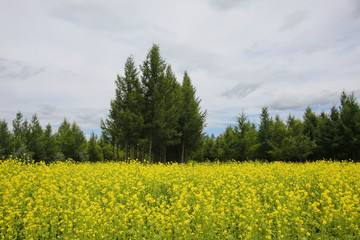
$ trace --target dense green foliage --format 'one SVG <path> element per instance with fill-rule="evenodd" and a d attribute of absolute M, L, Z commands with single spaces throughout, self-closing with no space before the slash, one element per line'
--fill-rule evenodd
<path fill-rule="evenodd" d="M 140 75 L 136 68 L 132 57 L 129 57 L 125 65 L 124 76 L 118 76 L 116 82 L 115 98 L 111 101 L 109 114 L 107 119 L 102 122 L 101 126 L 106 140 L 116 149 L 123 148 L 124 152 L 123 159 L 134 158 L 139 158 L 142 162 L 145 158 L 150 162 L 166 162 L 170 161 L 177 162 L 186 162 L 191 154 L 200 149 L 205 119 L 205 112 L 201 112 L 200 105 L 200 100 L 195 96 L 196 91 L 191 82 L 189 75 L 185 71 L 182 86 L 178 83 L 170 65 L 161 57 L 158 45 L 154 45 L 150 50 L 144 62 L 140 67 Z M 119 155 L 115 156 L 115 150 L 112 159 L 119 159 Z"/>
<path fill-rule="evenodd" d="M 21 112 L 17 113 L 10 132 L 7 122 L 0 120 L 0 157 L 10 157 L 48 162 L 61 161 L 70 158 L 76 161 L 89 161 L 96 162 L 108 159 L 119 160 L 139 159 L 142 163 L 145 159 L 149 162 L 186 162 L 190 159 L 198 161 L 208 160 L 213 161 L 217 159 L 225 161 L 233 159 L 240 161 L 251 159 L 261 159 L 269 161 L 300 161 L 323 159 L 360 159 L 360 108 L 357 100 L 353 94 L 342 93 L 339 106 L 332 107 L 328 113 L 324 112 L 318 114 L 309 107 L 305 110 L 302 120 L 289 116 L 285 123 L 278 115 L 272 117 L 266 106 L 261 109 L 260 124 L 251 123 L 244 112 L 240 114 L 235 125 L 227 127 L 224 133 L 217 137 L 203 134 L 206 112 L 200 110 L 200 100 L 196 95 L 196 91 L 186 70 L 181 84 L 177 80 L 171 66 L 161 57 L 159 47 L 154 44 L 138 70 L 132 55 L 125 62 L 124 76 L 118 75 L 115 84 L 115 97 L 111 100 L 109 112 L 106 119 L 101 121 L 102 136 L 98 138 L 94 133 L 87 141 L 83 132 L 75 122 L 69 123 L 65 118 L 54 134 L 50 123 L 43 129 L 36 114 L 29 121 L 23 117 Z"/>
<path fill-rule="evenodd" d="M 204 159 L 215 160 L 215 159 L 228 160 L 265 159 L 269 161 L 297 161 L 314 160 L 323 158 L 330 159 L 347 159 L 360 160 L 360 109 L 354 94 L 347 94 L 343 92 L 340 99 L 340 105 L 337 107 L 332 107 L 329 113 L 322 112 L 317 115 L 309 106 L 306 110 L 303 116 L 303 121 L 296 119 L 290 115 L 287 121 L 283 122 L 277 114 L 275 117 L 270 117 L 267 107 L 263 107 L 260 117 L 260 124 L 258 128 L 253 124 L 248 121 L 244 113 L 241 114 L 236 125 L 227 127 L 226 131 L 216 138 L 214 136 L 206 137 L 200 154 Z"/>
<path fill-rule="evenodd" d="M 36 115 L 33 115 L 31 123 L 24 119 L 22 113 L 18 112 L 13 122 L 12 132 L 10 132 L 7 123 L 4 121 L 0 121 L 0 157 L 6 157 L 11 155 L 15 158 L 18 158 L 24 160 L 44 161 L 48 163 L 56 161 L 64 161 L 69 158 L 71 158 L 76 161 L 102 161 L 104 155 L 109 156 L 108 152 L 109 144 L 103 143 L 104 142 L 103 138 L 98 139 L 93 133 L 88 141 L 87 141 L 83 132 L 78 125 L 74 122 L 71 124 L 65 119 L 60 125 L 56 133 L 53 133 L 52 128 L 50 124 L 46 125 L 45 129 L 42 128 Z"/>

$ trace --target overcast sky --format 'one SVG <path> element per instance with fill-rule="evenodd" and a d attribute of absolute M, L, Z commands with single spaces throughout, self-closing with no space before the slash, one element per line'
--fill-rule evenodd
<path fill-rule="evenodd" d="M 289 112 L 300 118 L 305 108 L 311 105 L 316 111 L 327 110 L 338 103 L 342 91 L 354 91 L 356 98 L 360 98 L 360 0 L 271 0 L 141 0 L 137 1 L 111 0 L 98 1 L 92 0 L 11 0 L 0 0 L 0 120 L 6 120 L 10 128 L 17 111 L 21 111 L 29 121 L 35 112 L 43 125 L 50 123 L 55 128 L 66 118 L 71 121 L 76 121 L 88 135 L 94 129 L 98 134 L 100 118 L 106 118 L 111 100 L 115 94 L 115 80 L 117 74 L 122 74 L 127 57 L 133 55 L 137 65 L 141 65 L 153 44 L 159 44 L 162 57 L 173 67 L 178 81 L 182 81 L 184 70 L 188 71 L 201 103 L 202 108 L 207 110 L 207 132 L 217 134 L 236 121 L 236 117 L 243 111 L 249 116 L 250 120 L 256 122 L 262 106 L 268 106 L 270 113 L 280 115 L 285 121 Z"/>

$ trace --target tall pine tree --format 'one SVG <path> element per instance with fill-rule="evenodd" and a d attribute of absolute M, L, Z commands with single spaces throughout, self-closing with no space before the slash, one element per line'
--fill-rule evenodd
<path fill-rule="evenodd" d="M 144 133 L 148 141 L 148 160 L 150 163 L 154 160 L 152 159 L 153 151 L 153 146 L 154 140 L 156 140 L 158 136 L 158 129 L 161 128 L 161 124 L 162 122 L 160 118 L 161 114 L 159 114 L 160 109 L 158 107 L 161 102 L 163 93 L 160 91 L 160 87 L 165 80 L 166 76 L 165 77 L 166 64 L 165 60 L 161 57 L 160 53 L 159 46 L 153 45 L 141 67 L 142 75 L 142 83 L 144 98 L 143 104 L 144 108 L 143 114 L 144 120 Z"/>
<path fill-rule="evenodd" d="M 85 161 L 87 160 L 86 156 L 84 152 L 86 145 L 86 141 L 85 137 L 83 133 L 77 124 L 74 121 L 71 125 L 65 118 L 64 120 L 61 124 L 58 129 L 57 135 L 57 139 L 61 153 L 66 157 L 64 158 L 71 158 L 76 161 Z"/>
<path fill-rule="evenodd" d="M 133 147 L 134 152 L 141 136 L 143 124 L 142 107 L 142 93 L 139 79 L 138 74 L 133 58 L 129 57 L 125 64 L 125 71 L 124 76 L 118 76 L 117 83 L 117 92 L 120 96 L 120 103 L 115 106 L 119 107 L 113 111 L 117 111 L 117 120 L 119 135 L 120 140 L 124 146 L 124 157 L 126 161 L 129 156 L 129 146 Z"/>
<path fill-rule="evenodd" d="M 260 116 L 260 124 L 258 132 L 258 140 L 259 144 L 258 149 L 258 157 L 261 159 L 265 159 L 269 160 L 271 156 L 270 157 L 269 151 L 273 150 L 270 143 L 271 133 L 272 119 L 270 118 L 267 107 L 262 107 L 262 112 Z"/>
<path fill-rule="evenodd" d="M 42 161 L 45 156 L 44 142 L 43 135 L 43 130 L 41 126 L 38 118 L 36 114 L 32 116 L 32 119 L 30 125 L 30 131 L 28 141 L 28 149 L 31 153 L 35 161 Z"/>
<path fill-rule="evenodd" d="M 0 122 L 0 158 L 9 156 L 11 153 L 12 136 L 10 131 L 8 129 L 7 123 L 3 120 L 1 121 Z"/>
<path fill-rule="evenodd" d="M 202 112 L 200 106 L 200 99 L 196 95 L 196 91 L 194 87 L 191 82 L 190 78 L 187 72 L 185 71 L 181 88 L 181 112 L 179 120 L 180 131 L 181 135 L 181 163 L 187 162 L 190 154 L 196 150 L 200 146 L 202 138 L 203 131 L 205 124 L 206 111 Z"/>
<path fill-rule="evenodd" d="M 343 157 L 351 158 L 356 160 L 360 159 L 360 108 L 355 97 L 353 93 L 349 95 L 343 92 L 341 96 L 340 114 L 342 139 L 341 140 L 341 147 L 343 151 Z"/>

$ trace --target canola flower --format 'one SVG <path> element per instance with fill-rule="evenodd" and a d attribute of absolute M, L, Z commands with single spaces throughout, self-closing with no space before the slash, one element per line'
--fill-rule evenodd
<path fill-rule="evenodd" d="M 333 162 L 321 161 L 310 163 L 288 163 L 278 162 L 268 163 L 252 162 L 236 163 L 162 164 L 147 165 L 133 161 L 129 164 L 112 162 L 102 163 L 83 163 L 63 162 L 47 165 L 43 163 L 31 164 L 14 159 L 0 161 L 0 239 L 7 239 L 359 239 L 360 233 L 360 165 L 352 162 Z"/>

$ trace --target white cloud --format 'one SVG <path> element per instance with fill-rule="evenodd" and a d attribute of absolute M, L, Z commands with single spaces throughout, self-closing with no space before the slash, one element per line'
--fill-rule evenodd
<path fill-rule="evenodd" d="M 2 34 L 0 40 L 0 118 L 10 123 L 20 109 L 29 119 L 36 111 L 42 123 L 60 124 L 64 117 L 77 122 L 85 131 L 96 130 L 101 117 L 105 117 L 108 111 L 110 100 L 114 95 L 116 74 L 122 74 L 126 58 L 132 54 L 137 64 L 141 64 L 152 44 L 159 44 L 162 56 L 172 65 L 178 80 L 182 82 L 183 72 L 187 70 L 200 98 L 202 107 L 208 110 L 208 128 L 221 129 L 234 122 L 239 113 L 243 111 L 255 120 L 263 105 L 284 116 L 291 112 L 298 113 L 308 105 L 326 105 L 337 104 L 342 90 L 357 91 L 360 87 L 360 70 L 357 65 L 360 60 L 359 19 L 359 1 L 291 1 L 275 0 L 270 2 L 261 0 L 254 1 L 244 0 L 238 1 L 193 0 L 118 1 L 112 0 L 100 1 L 90 0 L 72 1 L 68 0 L 56 1 L 35 0 L 31 2 L 18 0 L 0 4 L 0 30 Z"/>
<path fill-rule="evenodd" d="M 222 10 L 229 10 L 235 8 L 239 6 L 245 6 L 251 2 L 250 0 L 209 0 L 210 4 L 216 8 Z"/>
<path fill-rule="evenodd" d="M 20 61 L 13 61 L 8 59 L 0 58 L 0 78 L 6 80 L 21 80 L 23 81 L 36 76 L 45 70 L 44 69 L 44 68 L 32 66 Z"/>
<path fill-rule="evenodd" d="M 296 11 L 288 15 L 284 18 L 282 26 L 281 25 L 280 30 L 287 30 L 292 29 L 296 27 L 303 21 L 306 19 L 307 13 L 303 11 Z"/>
<path fill-rule="evenodd" d="M 255 91 L 259 86 L 259 83 L 253 82 L 241 82 L 230 88 L 221 93 L 221 97 L 222 96 L 233 98 L 242 98 L 246 97 L 251 93 Z"/>
<path fill-rule="evenodd" d="M 333 106 L 338 105 L 341 91 L 332 92 L 324 90 L 325 91 L 321 91 L 314 93 L 306 94 L 302 93 L 300 94 L 295 90 L 289 90 L 285 91 L 277 96 L 274 97 L 272 101 L 268 105 L 271 110 L 299 110 L 304 109 L 309 106 L 319 107 L 320 106 Z M 308 91 L 311 92 L 313 91 Z"/>

